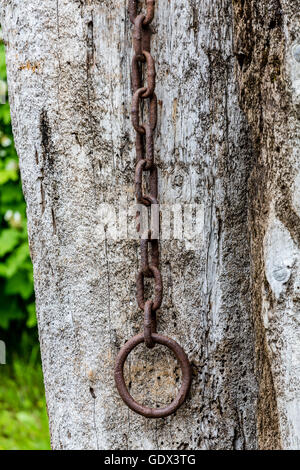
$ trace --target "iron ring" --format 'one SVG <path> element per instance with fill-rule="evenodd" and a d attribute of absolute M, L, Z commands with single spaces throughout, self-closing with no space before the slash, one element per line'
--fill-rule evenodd
<path fill-rule="evenodd" d="M 140 334 L 133 337 L 124 345 L 117 356 L 115 370 L 115 380 L 116 386 L 121 397 L 126 404 L 130 409 L 143 416 L 149 418 L 161 418 L 169 416 L 181 406 L 185 400 L 189 391 L 191 383 L 191 367 L 187 355 L 179 344 L 171 338 L 155 333 L 152 333 L 153 342 L 166 346 L 174 353 L 180 364 L 182 372 L 182 382 L 181 387 L 175 399 L 167 406 L 163 408 L 151 408 L 137 403 L 129 393 L 125 383 L 123 368 L 124 368 L 124 364 L 130 352 L 138 345 L 145 341 L 144 334 Z"/>

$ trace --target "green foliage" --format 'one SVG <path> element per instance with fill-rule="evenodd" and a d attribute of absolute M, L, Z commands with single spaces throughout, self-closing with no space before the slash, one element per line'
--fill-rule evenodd
<path fill-rule="evenodd" d="M 36 345 L 26 363 L 15 357 L 12 366 L 1 366 L 0 399 L 0 450 L 45 450 L 50 449 L 48 426 L 48 420 L 46 410 L 44 394 L 42 387 L 42 371 L 39 362 L 39 347 Z"/>
<path fill-rule="evenodd" d="M 5 104 L 0 104 L 0 296 L 3 300 L 0 304 L 0 329 L 8 330 L 13 322 L 17 322 L 29 329 L 36 326 L 34 306 L 34 299 L 32 265 L 30 260 L 27 237 L 26 220 L 26 209 L 22 191 L 18 164 L 18 160 L 14 146 L 10 118 L 10 111 L 7 98 Z M 6 89 L 6 74 L 4 45 L 0 44 L 0 92 Z"/>

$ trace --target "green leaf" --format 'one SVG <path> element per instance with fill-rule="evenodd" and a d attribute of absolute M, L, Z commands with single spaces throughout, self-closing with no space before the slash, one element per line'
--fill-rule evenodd
<path fill-rule="evenodd" d="M 29 315 L 27 320 L 26 325 L 28 328 L 32 328 L 36 326 L 37 324 L 36 311 L 35 307 L 35 303 L 32 303 L 27 306 L 27 310 Z"/>
<path fill-rule="evenodd" d="M 29 250 L 27 242 L 25 242 L 15 249 L 15 250 L 6 260 L 0 267 L 0 277 L 2 274 L 1 270 L 5 273 L 5 277 L 9 278 L 13 276 L 17 271 L 25 265 L 27 267 L 27 263 L 29 256 Z"/>
<path fill-rule="evenodd" d="M 9 181 L 17 181 L 19 177 L 18 175 L 18 171 L 14 170 L 0 170 L 0 185 L 1 185 Z"/>
<path fill-rule="evenodd" d="M 32 296 L 33 292 L 33 283 L 31 277 L 27 271 L 19 270 L 16 274 L 7 280 L 4 291 L 7 295 L 15 295 L 19 294 L 24 300 L 28 300 Z"/>
<path fill-rule="evenodd" d="M 0 305 L 0 328 L 7 330 L 9 327 L 10 322 L 13 320 L 20 320 L 24 318 L 24 313 L 20 308 L 18 305 L 17 299 L 14 297 L 6 297 L 4 296 Z"/>
<path fill-rule="evenodd" d="M 12 250 L 18 243 L 20 239 L 20 236 L 17 230 L 11 229 L 6 229 L 1 232 L 0 233 L 0 257 L 2 257 L 8 253 L 12 251 Z"/>
<path fill-rule="evenodd" d="M 22 191 L 20 186 L 15 184 L 11 182 L 6 184 L 1 188 L 1 202 L 5 204 L 14 203 L 18 203 L 23 202 L 23 196 Z"/>
<path fill-rule="evenodd" d="M 1 104 L 0 107 L 0 120 L 2 120 L 5 125 L 6 125 L 10 124 L 11 120 L 10 113 L 10 107 L 8 102 L 4 104 Z"/>

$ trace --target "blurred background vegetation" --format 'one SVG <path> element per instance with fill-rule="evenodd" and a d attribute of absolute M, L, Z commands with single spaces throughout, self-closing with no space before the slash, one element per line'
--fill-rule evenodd
<path fill-rule="evenodd" d="M 34 298 L 32 266 L 29 254 L 26 223 L 26 209 L 22 191 L 17 157 L 13 142 L 9 106 L 7 96 L 5 57 L 5 49 L 0 37 L 0 95 L 5 96 L 5 104 L 0 104 L 0 299 L 0 339 L 6 343 L 6 365 L 0 365 L 0 450 L 30 450 L 49 449 L 48 422 L 44 394 L 37 329 Z"/>

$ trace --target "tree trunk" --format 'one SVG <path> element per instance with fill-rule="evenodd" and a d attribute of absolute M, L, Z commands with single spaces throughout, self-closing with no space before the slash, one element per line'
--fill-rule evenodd
<path fill-rule="evenodd" d="M 175 414 L 165 419 L 149 420 L 129 411 L 118 395 L 113 378 L 114 360 L 123 343 L 143 328 L 143 319 L 135 301 L 135 278 L 140 261 L 138 241 L 124 230 L 124 211 L 134 203 L 134 132 L 130 121 L 132 30 L 127 11 L 127 1 L 95 0 L 1 1 L 1 21 L 6 45 L 9 88 L 14 133 L 27 205 L 30 249 L 33 262 L 40 339 L 52 443 L 53 449 L 213 449 L 300 448 L 300 404 L 299 245 L 300 238 L 299 211 L 299 136 L 300 51 L 296 41 L 299 36 L 299 13 L 296 0 L 251 1 L 237 0 L 157 0 L 151 49 L 157 66 L 158 124 L 155 137 L 156 159 L 159 170 L 159 198 L 164 207 L 197 205 L 199 215 L 197 243 L 186 234 L 161 238 L 161 266 L 164 284 L 164 300 L 158 316 L 158 331 L 177 340 L 189 355 L 193 370 L 192 388 L 187 401 Z M 160 346 L 151 351 L 141 346 L 131 354 L 126 366 L 132 394 L 142 403 L 164 405 L 177 393 L 178 369 L 175 359 Z M 111 222 L 104 216 L 103 207 L 109 207 L 112 222 L 118 224 L 118 237 L 110 237 Z M 168 218 L 162 210 L 163 223 Z"/>
<path fill-rule="evenodd" d="M 249 227 L 251 238 L 252 284 L 252 307 L 255 319 L 256 339 L 257 376 L 259 385 L 258 416 L 258 435 L 260 448 L 282 447 L 286 449 L 300 449 L 300 332 L 299 313 L 300 288 L 299 277 L 300 211 L 299 172 L 300 52 L 299 31 L 300 19 L 299 2 L 295 0 L 274 0 L 263 2 L 237 0 L 233 2 L 235 15 L 235 49 L 238 61 L 237 76 L 240 87 L 240 103 L 246 113 L 251 129 L 254 153 L 252 173 L 249 182 L 250 208 Z M 279 430 L 275 433 L 277 418 Z"/>

